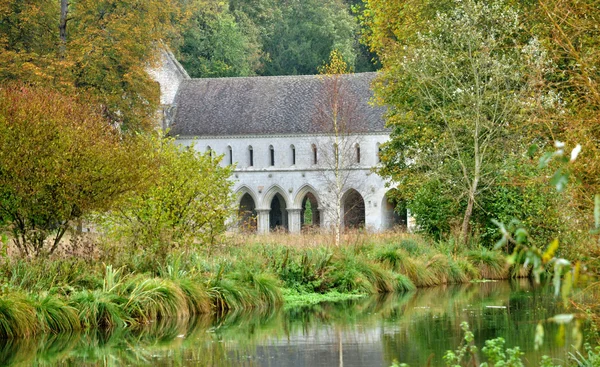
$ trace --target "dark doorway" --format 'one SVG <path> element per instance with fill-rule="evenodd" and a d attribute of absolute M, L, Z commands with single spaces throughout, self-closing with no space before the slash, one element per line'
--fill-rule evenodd
<path fill-rule="evenodd" d="M 279 230 L 281 229 L 288 230 L 287 210 L 285 200 L 280 194 L 276 194 L 271 201 L 269 217 L 270 225 L 270 230 Z"/>
<path fill-rule="evenodd" d="M 343 201 L 343 212 L 344 216 L 343 220 L 345 228 L 363 228 L 365 225 L 365 204 L 364 200 L 358 191 L 351 189 L 346 192 Z"/>
<path fill-rule="evenodd" d="M 241 231 L 248 232 L 256 232 L 257 228 L 257 219 L 256 206 L 251 194 L 245 193 L 240 200 L 240 204 L 238 213 L 239 219 L 239 227 Z"/>

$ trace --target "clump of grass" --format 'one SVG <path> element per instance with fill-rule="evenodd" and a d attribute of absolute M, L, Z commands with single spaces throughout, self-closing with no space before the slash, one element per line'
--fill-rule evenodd
<path fill-rule="evenodd" d="M 249 273 L 248 275 L 249 279 L 248 280 L 250 284 L 252 284 L 260 299 L 263 305 L 268 306 L 275 306 L 283 304 L 283 297 L 281 291 L 279 287 L 279 282 L 277 278 L 270 274 L 266 273 L 261 273 L 256 275 Z"/>
<path fill-rule="evenodd" d="M 111 329 L 120 326 L 133 323 L 133 320 L 124 313 L 122 305 L 127 301 L 127 299 L 115 293 L 108 293 L 102 290 L 84 290 L 74 294 L 71 298 L 70 305 L 78 310 L 78 314 L 81 324 L 85 328 L 100 328 Z"/>
<path fill-rule="evenodd" d="M 376 259 L 386 265 L 394 271 L 406 276 L 418 287 L 429 287 L 440 283 L 440 282 L 430 268 L 419 259 L 411 257 L 409 253 L 405 250 L 396 246 L 392 246 L 385 249 L 376 254 Z"/>
<path fill-rule="evenodd" d="M 395 280 L 393 275 L 390 271 L 383 269 L 380 265 L 366 261 L 358 261 L 356 264 L 358 270 L 367 281 L 371 284 L 373 289 L 378 293 L 389 293 L 395 291 Z"/>
<path fill-rule="evenodd" d="M 40 331 L 40 326 L 36 315 L 36 311 L 30 300 L 20 293 L 14 292 L 0 294 L 0 338 L 30 337 Z"/>
<path fill-rule="evenodd" d="M 34 304 L 38 320 L 45 332 L 70 332 L 78 330 L 82 327 L 81 326 L 77 311 L 75 308 L 67 304 L 55 295 L 46 294 L 36 298 Z"/>
<path fill-rule="evenodd" d="M 405 275 L 401 274 L 397 274 L 395 278 L 394 291 L 400 293 L 410 292 L 416 290 L 416 287 L 410 278 L 409 278 Z"/>
<path fill-rule="evenodd" d="M 479 270 L 475 265 L 465 258 L 461 257 L 460 257 L 456 259 L 455 258 L 454 263 L 462 271 L 467 278 L 466 282 L 467 281 L 475 279 L 480 279 L 481 275 Z"/>
<path fill-rule="evenodd" d="M 223 313 L 232 310 L 240 310 L 246 308 L 247 302 L 249 301 L 242 287 L 229 279 L 225 279 L 220 277 L 211 280 L 209 284 L 209 288 L 208 292 L 217 313 Z"/>
<path fill-rule="evenodd" d="M 182 256 L 180 255 L 169 259 L 169 264 L 165 267 L 161 268 L 159 272 L 162 277 L 171 280 L 181 291 L 186 301 L 189 315 L 208 314 L 211 310 L 212 304 L 211 299 L 207 291 L 200 281 L 193 280 L 186 268 L 186 264 L 183 263 Z"/>
<path fill-rule="evenodd" d="M 427 262 L 426 267 L 430 272 L 434 282 L 437 284 L 445 284 L 449 282 L 450 266 L 448 257 L 442 254 L 436 254 Z"/>
<path fill-rule="evenodd" d="M 332 262 L 332 269 L 328 274 L 328 282 L 331 286 L 331 288 L 340 292 L 357 293 L 363 293 L 372 294 L 376 292 L 376 288 L 373 283 L 368 280 L 360 270 L 356 260 L 355 255 L 348 253 L 341 253 L 336 256 L 336 260 Z"/>
<path fill-rule="evenodd" d="M 188 302 L 182 290 L 171 280 L 158 278 L 144 278 L 142 275 L 131 279 L 124 288 L 129 297 L 123 307 L 125 313 L 138 322 L 145 324 L 166 318 L 181 319 L 190 317 L 189 311 Z"/>
<path fill-rule="evenodd" d="M 507 277 L 508 270 L 506 261 L 504 257 L 500 252 L 489 250 L 485 248 L 478 249 L 467 252 L 467 257 L 475 267 L 479 269 L 481 277 L 487 279 L 503 279 Z"/>
<path fill-rule="evenodd" d="M 380 262 L 384 264 L 393 270 L 397 270 L 400 267 L 405 256 L 405 253 L 398 251 L 399 246 L 395 245 L 390 245 L 392 246 L 387 246 L 378 251 L 375 255 L 375 258 Z"/>
<path fill-rule="evenodd" d="M 448 281 L 452 283 L 458 283 L 456 284 L 465 283 L 471 280 L 470 275 L 466 272 L 461 264 L 457 260 L 452 258 L 448 258 L 448 266 L 449 264 L 448 273 Z M 473 266 L 468 261 L 464 261 L 466 264 L 466 266 Z"/>
<path fill-rule="evenodd" d="M 184 278 L 174 280 L 181 290 L 185 298 L 190 315 L 205 314 L 209 313 L 211 310 L 211 299 L 205 288 L 198 282 L 185 278 Z"/>

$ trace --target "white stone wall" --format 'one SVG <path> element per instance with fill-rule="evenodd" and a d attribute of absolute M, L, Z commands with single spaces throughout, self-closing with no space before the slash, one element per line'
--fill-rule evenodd
<path fill-rule="evenodd" d="M 160 101 L 161 105 L 172 105 L 181 82 L 186 79 L 190 79 L 187 73 L 168 50 L 161 50 L 160 60 L 155 68 L 150 68 L 146 71 L 154 80 L 160 84 Z"/>
<path fill-rule="evenodd" d="M 257 136 L 179 138 L 178 143 L 184 146 L 189 146 L 193 143 L 196 150 L 204 152 L 210 149 L 217 155 L 223 155 L 222 165 L 229 165 L 229 153 L 231 148 L 232 159 L 236 167 L 232 178 L 235 180 L 234 191 L 239 194 L 238 201 L 244 193 L 248 193 L 253 197 L 260 218 L 262 212 L 268 213 L 273 197 L 278 193 L 286 200 L 285 206 L 291 212 L 301 209 L 302 200 L 308 191 L 314 194 L 319 202 L 319 208 L 321 215 L 321 227 L 327 227 L 334 223 L 337 217 L 334 210 L 336 206 L 335 190 L 331 183 L 332 167 L 326 163 L 324 148 L 330 147 L 333 151 L 333 139 L 326 136 L 303 135 L 299 136 Z M 354 189 L 360 193 L 365 203 L 365 226 L 371 230 L 381 230 L 387 228 L 386 218 L 389 214 L 385 204 L 385 194 L 388 190 L 383 179 L 371 170 L 378 164 L 378 146 L 389 139 L 389 133 L 359 135 L 352 137 L 352 146 L 360 145 L 360 163 L 353 163 L 343 176 L 346 180 L 345 190 Z M 299 230 L 299 224 L 294 224 L 299 218 L 299 210 L 297 218 L 289 217 L 290 231 Z M 249 146 L 253 147 L 254 165 L 249 165 Z M 271 167 L 270 154 L 270 146 L 274 147 L 275 165 Z M 313 143 L 317 148 L 318 164 L 313 164 Z M 296 152 L 296 164 L 292 165 L 292 144 Z M 268 231 L 268 223 L 262 223 L 262 232 Z M 261 226 L 259 217 L 259 231 Z"/>

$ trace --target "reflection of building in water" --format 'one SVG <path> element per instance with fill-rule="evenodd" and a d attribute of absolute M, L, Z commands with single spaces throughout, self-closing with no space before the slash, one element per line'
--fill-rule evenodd
<path fill-rule="evenodd" d="M 321 76 L 291 76 L 203 79 L 191 79 L 170 53 L 164 53 L 163 66 L 150 72 L 161 85 L 161 101 L 166 118 L 165 123 L 180 144 L 187 146 L 194 144 L 198 151 L 211 151 L 223 156 L 222 165 L 234 164 L 234 189 L 238 196 L 239 227 L 244 230 L 264 232 L 281 229 L 297 232 L 304 227 L 329 226 L 336 221 L 336 197 L 329 183 L 334 170 L 325 159 L 333 148 L 330 132 L 317 121 L 319 107 L 328 96 Z M 383 179 L 373 172 L 379 161 L 380 144 L 389 139 L 389 130 L 384 127 L 383 115 L 386 109 L 368 104 L 373 94 L 369 87 L 376 73 L 346 74 L 341 79 L 352 97 L 351 103 L 361 114 L 354 124 L 348 138 L 352 140 L 351 163 L 343 167 L 344 177 L 341 205 L 344 226 L 380 230 L 407 224 L 406 215 L 398 215 L 386 196 L 387 189 Z M 305 217 L 308 202 L 312 216 Z"/>

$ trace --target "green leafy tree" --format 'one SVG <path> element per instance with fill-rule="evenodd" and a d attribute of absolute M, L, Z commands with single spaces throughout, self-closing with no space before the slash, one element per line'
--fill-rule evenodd
<path fill-rule="evenodd" d="M 264 50 L 269 59 L 264 66 L 263 75 L 273 75 L 316 74 L 318 68 L 326 61 L 333 50 L 338 50 L 349 65 L 353 68 L 356 57 L 356 39 L 357 24 L 350 12 L 348 6 L 339 0 L 308 0 L 302 1 L 281 2 L 282 21 L 276 23 L 273 35 L 264 41 Z"/>
<path fill-rule="evenodd" d="M 489 192 L 495 182 L 495 172 L 503 169 L 508 156 L 521 149 L 518 131 L 513 129 L 527 118 L 526 96 L 531 92 L 528 76 L 529 69 L 543 56 L 535 39 L 529 43 L 518 43 L 522 39 L 520 18 L 517 11 L 501 1 L 486 2 L 468 1 L 455 1 L 451 10 L 440 12 L 423 24 L 425 28 L 413 34 L 409 30 L 405 32 L 411 40 L 400 47 L 386 46 L 383 60 L 385 72 L 377 91 L 380 98 L 391 107 L 388 117 L 388 125 L 392 128 L 391 141 L 385 145 L 382 157 L 383 167 L 379 173 L 398 182 L 411 210 L 419 204 L 411 202 L 422 187 L 431 181 L 444 183 L 436 188 L 444 198 L 452 198 L 461 210 L 460 238 L 464 242 L 468 237 L 472 218 L 481 195 Z"/>
<path fill-rule="evenodd" d="M 155 158 L 159 164 L 155 179 L 149 189 L 140 191 L 126 200 L 123 205 L 102 218 L 113 236 L 124 239 L 137 247 L 145 250 L 152 249 L 157 256 L 165 256 L 169 250 L 178 245 L 184 247 L 198 244 L 211 245 L 226 230 L 226 221 L 231 217 L 232 197 L 230 176 L 232 167 L 221 167 L 219 158 L 211 157 L 211 153 L 200 154 L 191 147 L 184 149 L 176 145 L 174 139 L 160 138 L 155 141 Z"/>
<path fill-rule="evenodd" d="M 188 73 L 193 77 L 224 77 L 253 75 L 260 65 L 260 45 L 251 28 L 248 33 L 238 23 L 233 15 L 222 4 L 215 7 L 203 7 L 196 12 L 183 33 L 183 43 L 179 49 L 182 63 Z"/>
<path fill-rule="evenodd" d="M 37 256 L 45 252 L 54 253 L 61 239 L 73 222 L 94 211 L 107 210 L 133 190 L 143 189 L 150 167 L 146 153 L 147 144 L 137 137 L 124 135 L 108 124 L 98 111 L 79 103 L 73 98 L 48 89 L 20 86 L 0 87 L 0 230 L 10 233 L 15 245 L 23 256 Z"/>

